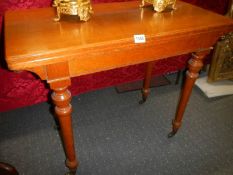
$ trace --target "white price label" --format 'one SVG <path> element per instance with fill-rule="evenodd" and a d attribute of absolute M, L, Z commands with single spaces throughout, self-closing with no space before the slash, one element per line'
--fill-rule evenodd
<path fill-rule="evenodd" d="M 145 43 L 146 41 L 145 35 L 143 34 L 139 34 L 141 35 L 134 35 L 134 42 L 137 43 Z"/>

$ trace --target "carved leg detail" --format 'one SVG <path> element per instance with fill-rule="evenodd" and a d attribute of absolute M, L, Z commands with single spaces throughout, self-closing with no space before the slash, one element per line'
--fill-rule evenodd
<path fill-rule="evenodd" d="M 57 88 L 53 89 L 54 91 L 52 94 L 52 98 L 53 102 L 55 105 L 55 112 L 58 118 L 60 125 L 60 130 L 63 142 L 63 144 L 66 156 L 66 165 L 70 170 L 71 174 L 75 174 L 78 165 L 78 161 L 76 160 L 74 144 L 73 133 L 72 128 L 71 117 L 72 107 L 70 103 L 71 99 L 71 94 L 67 88 L 68 87 L 65 87 L 61 88 Z"/>
<path fill-rule="evenodd" d="M 183 115 L 187 104 L 192 91 L 192 89 L 196 79 L 198 78 L 199 74 L 199 72 L 203 66 L 203 60 L 205 57 L 209 52 L 209 50 L 207 51 L 203 51 L 192 55 L 192 59 L 189 60 L 188 70 L 186 73 L 186 78 L 185 82 L 181 95 L 175 118 L 172 123 L 173 127 L 172 133 L 171 131 L 168 136 L 169 138 L 175 135 L 180 127 L 182 122 Z"/>
<path fill-rule="evenodd" d="M 153 65 L 154 67 L 154 62 L 148 62 L 146 66 L 146 70 L 145 77 L 143 84 L 142 95 L 142 100 L 138 103 L 142 104 L 146 101 L 150 91 L 150 87 L 152 75 Z"/>

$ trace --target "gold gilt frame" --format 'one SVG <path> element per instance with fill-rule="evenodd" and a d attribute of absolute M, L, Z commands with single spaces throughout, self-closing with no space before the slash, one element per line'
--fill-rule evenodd
<path fill-rule="evenodd" d="M 220 80 L 231 79 L 233 79 L 233 32 L 225 36 L 221 37 L 220 41 L 216 44 L 213 55 L 212 60 L 210 67 L 208 78 L 208 82 L 212 82 Z M 226 15 L 232 18 L 233 18 L 233 0 L 230 0 L 229 5 L 229 9 Z"/>

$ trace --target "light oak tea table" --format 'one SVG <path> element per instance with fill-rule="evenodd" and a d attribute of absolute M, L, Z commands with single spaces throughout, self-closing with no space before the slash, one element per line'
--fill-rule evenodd
<path fill-rule="evenodd" d="M 26 70 L 34 73 L 49 84 L 52 91 L 52 99 L 55 106 L 55 112 L 60 124 L 60 130 L 63 141 L 66 158 L 66 165 L 69 169 L 71 174 L 75 174 L 78 164 L 75 153 L 74 142 L 71 120 L 72 107 L 70 103 L 71 99 L 71 94 L 67 88 L 71 83 L 71 77 L 74 77 L 141 63 L 147 63 L 147 67 L 142 92 L 144 102 L 148 95 L 152 69 L 154 61 L 183 54 L 193 53 L 188 65 L 188 69 L 185 82 L 173 124 L 173 129 L 169 136 L 173 136 L 180 127 L 185 108 L 192 90 L 194 83 L 203 64 L 203 59 L 209 52 L 211 47 L 215 44 L 219 37 L 233 30 L 233 21 L 227 18 L 184 2 L 178 1 L 175 10 L 158 13 L 154 12 L 151 6 L 139 8 L 140 2 L 136 1 L 128 2 L 97 4 L 93 5 L 94 14 L 88 22 L 80 22 L 76 17 L 71 17 L 63 16 L 60 22 L 52 21 L 56 14 L 54 8 L 24 9 L 6 12 L 4 29 L 5 33 L 5 58 L 10 70 L 15 71 Z M 145 41 L 141 43 L 135 43 L 134 36 L 139 35 L 144 36 Z"/>

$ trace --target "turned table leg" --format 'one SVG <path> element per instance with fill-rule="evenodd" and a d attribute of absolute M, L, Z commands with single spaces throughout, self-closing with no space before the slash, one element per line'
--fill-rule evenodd
<path fill-rule="evenodd" d="M 71 99 L 71 94 L 67 87 L 57 87 L 55 88 L 51 88 L 53 89 L 52 98 L 53 102 L 55 105 L 55 113 L 59 121 L 60 127 L 61 136 L 63 141 L 63 144 L 66 156 L 66 165 L 69 169 L 70 170 L 70 174 L 75 174 L 76 170 L 78 166 L 78 162 L 76 159 L 75 153 L 74 142 L 72 127 L 71 118 L 72 107 L 70 103 Z"/>
<path fill-rule="evenodd" d="M 168 135 L 169 138 L 175 135 L 180 127 L 181 125 L 184 112 L 193 88 L 195 82 L 199 75 L 199 72 L 203 66 L 203 61 L 205 57 L 209 52 L 209 50 L 205 50 L 207 51 L 204 51 L 192 54 L 192 58 L 189 60 L 188 65 L 188 70 L 186 73 L 186 78 L 184 86 L 182 90 L 182 91 L 179 103 L 177 109 L 175 118 L 172 122 L 173 129 L 172 130 Z"/>
<path fill-rule="evenodd" d="M 154 65 L 155 62 L 153 61 L 151 62 L 146 63 L 146 68 L 145 77 L 143 83 L 142 95 L 142 99 L 139 103 L 141 104 L 145 102 L 146 101 L 150 91 L 150 87 L 152 75 L 152 73 Z"/>

